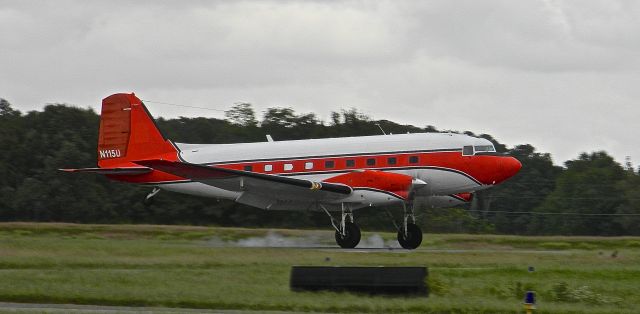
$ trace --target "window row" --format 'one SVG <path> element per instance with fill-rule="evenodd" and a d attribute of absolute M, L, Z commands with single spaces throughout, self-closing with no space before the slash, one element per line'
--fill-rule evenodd
<path fill-rule="evenodd" d="M 325 160 L 324 163 L 324 169 L 334 169 L 336 166 L 336 160 Z M 345 159 L 345 168 L 352 168 L 356 166 L 356 159 Z M 366 166 L 369 167 L 377 165 L 377 158 L 367 158 L 365 162 Z M 391 166 L 399 164 L 397 157 L 387 157 L 387 165 Z M 419 164 L 419 156 L 409 156 L 408 161 L 409 164 Z M 304 167 L 305 170 L 310 170 L 314 169 L 315 163 L 313 162 L 305 162 Z M 289 163 L 285 163 L 283 166 L 284 171 L 292 171 L 294 168 L 293 164 Z M 265 172 L 269 172 L 273 171 L 273 164 L 265 164 L 263 169 Z M 253 171 L 253 166 L 249 165 L 243 167 L 245 171 Z"/>

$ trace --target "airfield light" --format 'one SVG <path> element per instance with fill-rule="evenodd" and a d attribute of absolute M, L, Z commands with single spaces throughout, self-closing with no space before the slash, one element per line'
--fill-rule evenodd
<path fill-rule="evenodd" d="M 532 314 L 535 309 L 536 309 L 535 302 L 535 292 L 533 291 L 528 291 L 525 293 L 524 304 L 524 308 L 526 313 L 528 314 Z"/>

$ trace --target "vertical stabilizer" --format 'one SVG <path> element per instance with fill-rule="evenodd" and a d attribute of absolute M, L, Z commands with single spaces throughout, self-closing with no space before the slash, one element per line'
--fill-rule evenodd
<path fill-rule="evenodd" d="M 126 94 L 122 93 L 112 95 L 103 99 L 98 144 L 98 167 L 107 167 L 126 166 L 132 161 L 146 159 L 154 159 L 177 160 L 177 151 L 171 142 L 163 136 L 142 101 L 133 94 Z"/>

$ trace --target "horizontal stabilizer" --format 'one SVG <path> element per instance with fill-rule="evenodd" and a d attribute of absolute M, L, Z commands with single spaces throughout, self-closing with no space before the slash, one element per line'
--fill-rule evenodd
<path fill-rule="evenodd" d="M 153 169 L 146 167 L 121 167 L 119 168 L 90 168 L 68 169 L 58 169 L 61 171 L 67 172 L 94 173 L 106 175 L 136 175 L 145 174 L 151 172 Z"/>

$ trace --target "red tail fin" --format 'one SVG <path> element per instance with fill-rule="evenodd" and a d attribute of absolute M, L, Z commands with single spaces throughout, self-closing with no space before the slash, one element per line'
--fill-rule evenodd
<path fill-rule="evenodd" d="M 164 137 L 157 127 L 152 117 L 140 99 L 133 94 L 115 94 L 103 99 L 98 146 L 98 166 L 102 168 L 130 165 L 132 160 L 151 159 L 162 159 L 175 161 L 177 157 L 177 151 L 171 142 Z"/>

